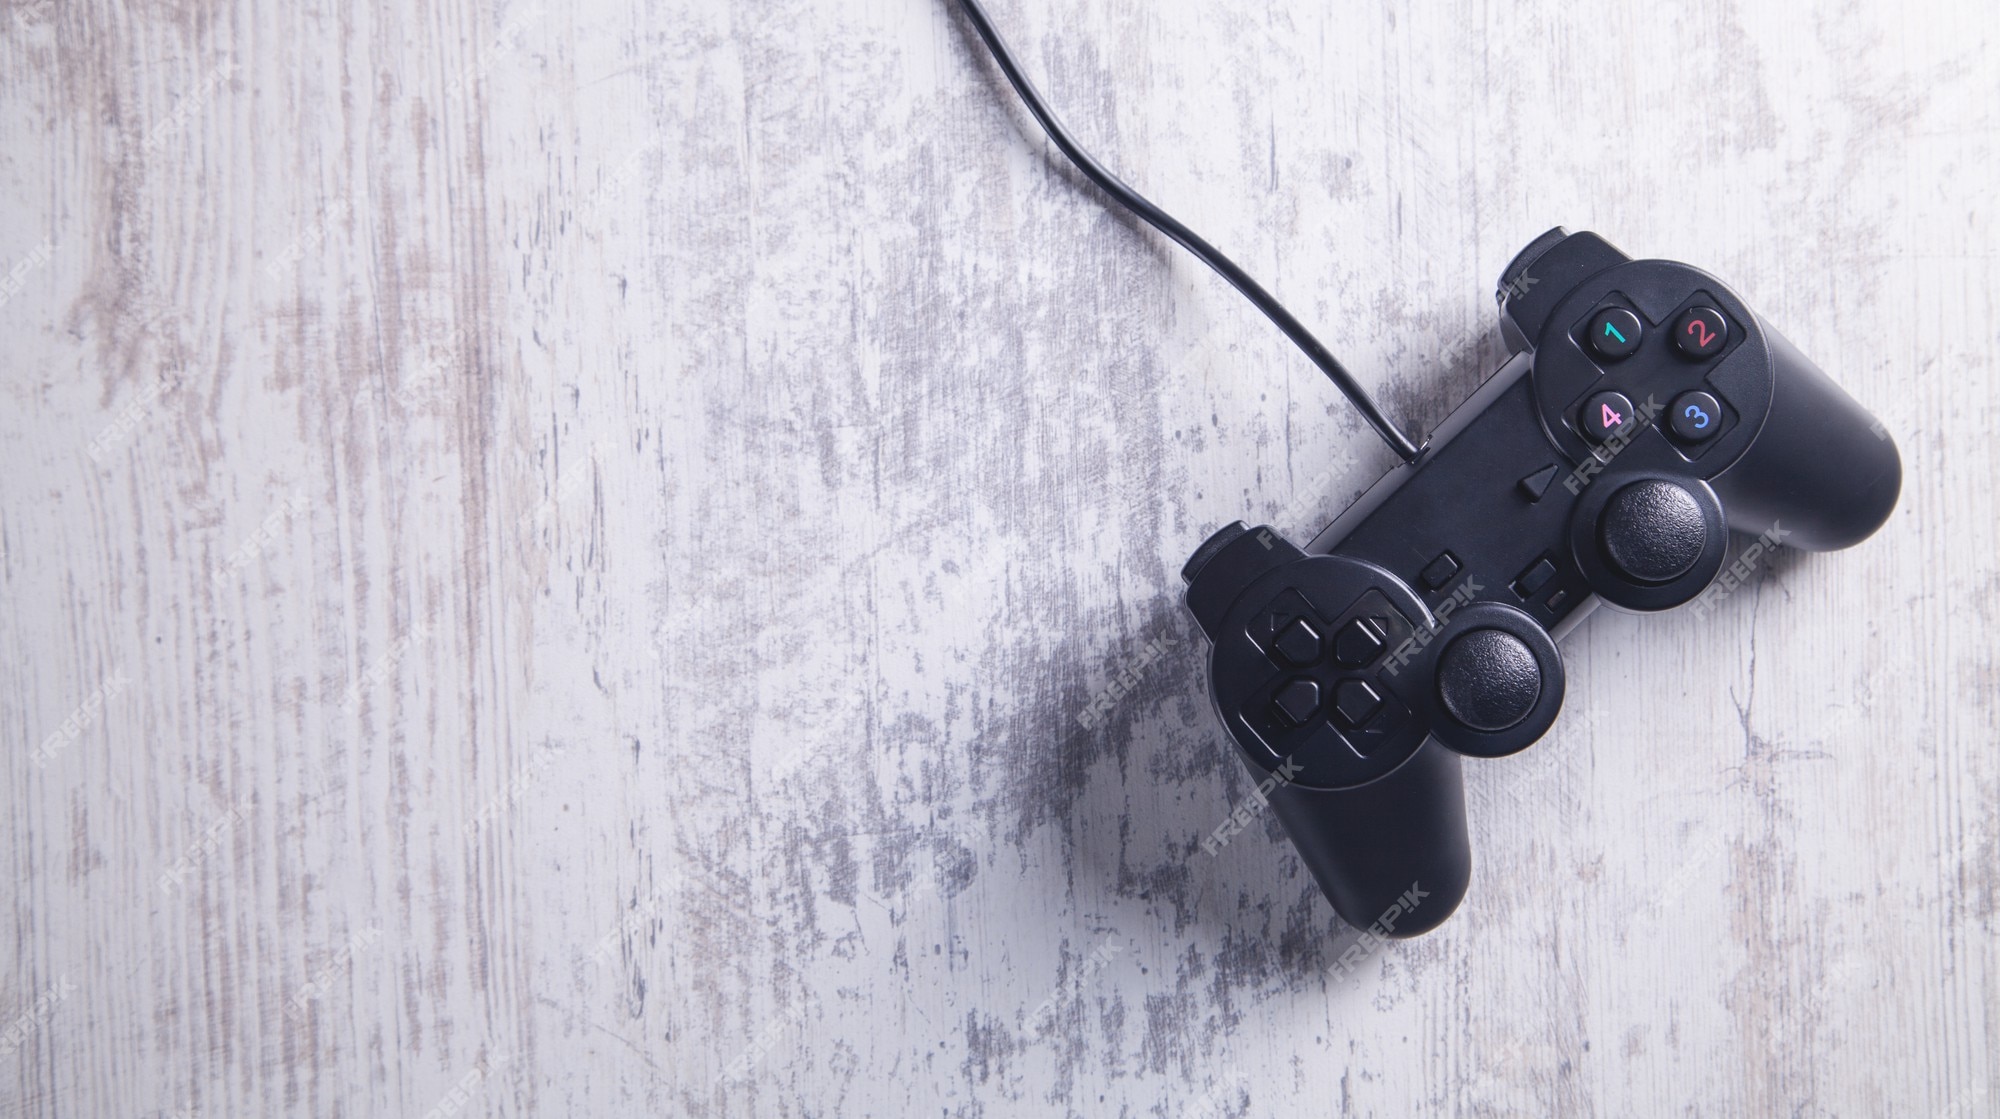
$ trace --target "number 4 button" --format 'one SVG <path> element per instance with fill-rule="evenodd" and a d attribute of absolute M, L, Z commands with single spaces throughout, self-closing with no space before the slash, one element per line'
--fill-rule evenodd
<path fill-rule="evenodd" d="M 1633 417 L 1633 406 L 1629 398 L 1619 392 L 1605 391 L 1594 394 L 1585 401 L 1578 416 L 1579 426 L 1583 435 L 1594 443 L 1604 443 L 1629 425 Z"/>

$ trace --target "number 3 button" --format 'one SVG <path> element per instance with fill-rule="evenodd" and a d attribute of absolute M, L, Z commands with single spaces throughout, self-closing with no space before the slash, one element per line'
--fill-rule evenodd
<path fill-rule="evenodd" d="M 1710 394 L 1700 391 L 1690 391 L 1677 397 L 1669 410 L 1668 423 L 1673 434 L 1685 442 L 1699 442 L 1707 440 L 1719 431 L 1722 423 L 1722 410 L 1717 400 Z"/>

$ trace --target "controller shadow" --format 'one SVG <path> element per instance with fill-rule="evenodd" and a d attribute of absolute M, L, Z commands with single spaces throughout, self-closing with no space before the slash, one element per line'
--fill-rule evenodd
<path fill-rule="evenodd" d="M 1039 905 L 1074 906 L 1079 922 L 1134 941 L 1180 945 L 1169 954 L 1192 954 L 1213 964 L 1211 983 L 1249 994 L 1327 989 L 1332 980 L 1359 989 L 1374 987 L 1371 969 L 1340 965 L 1343 954 L 1364 936 L 1334 914 L 1212 711 L 1206 683 L 1208 645 L 1182 606 L 1176 588 L 1153 599 L 1127 643 L 1135 649 L 1154 642 L 1165 654 L 1129 675 L 1135 681 L 1092 728 L 1080 725 L 1077 714 L 1102 705 L 1103 683 L 1095 678 L 1104 660 L 1067 638 L 1054 663 L 1069 667 L 1047 701 L 1021 715 L 1044 730 L 1025 751 L 1020 772 L 1065 775 L 1042 788 L 1016 789 L 1015 844 L 1025 845 L 1034 826 L 1053 826 L 1063 838 L 1065 875 L 1047 881 Z"/>
<path fill-rule="evenodd" d="M 1141 943 L 1174 943 L 1215 965 L 1214 983 L 1255 996 L 1295 990 L 1373 990 L 1381 983 L 1377 967 L 1353 967 L 1349 949 L 1359 944 L 1375 955 L 1368 937 L 1333 913 L 1213 712 L 1206 681 L 1208 646 L 1181 604 L 1176 586 L 1154 595 L 1134 623 L 1130 611 L 1110 654 L 1067 636 L 1052 652 L 1053 686 L 1017 714 L 1019 783 L 1008 794 L 1014 845 L 1025 846 L 1036 827 L 1054 828 L 1064 852 L 1060 876 L 1049 877 L 1029 904 L 1059 910 L 1073 907 L 1080 923 Z M 1521 756 L 1467 768 L 1466 792 L 1475 835 L 1474 887 L 1467 900 L 1479 898 L 1478 817 L 1562 794 L 1563 782 L 1548 780 L 1558 744 L 1545 740 Z M 1756 559 L 1759 579 L 1781 586 L 1787 574 L 1810 559 L 1795 549 L 1777 548 Z M 1731 563 L 1757 541 L 1753 535 L 1731 534 Z M 1549 738 L 1579 735 L 1589 728 L 1560 718 Z M 1740 602 L 1722 601 L 1712 617 L 1751 608 L 1748 593 Z M 1120 694 L 1105 698 L 1112 679 Z"/>

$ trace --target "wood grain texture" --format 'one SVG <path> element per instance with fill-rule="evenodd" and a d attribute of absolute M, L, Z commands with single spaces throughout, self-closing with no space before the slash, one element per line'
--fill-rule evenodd
<path fill-rule="evenodd" d="M 1392 461 L 1285 340 L 1194 261 L 1103 205 L 1039 138 L 944 1 L 391 4 L 17 0 L 0 12 L 0 694 L 7 935 L 0 936 L 0 1115 L 1378 1116 L 2000 1114 L 2000 544 L 1999 51 L 1990 3 L 1435 6 L 994 0 L 994 15 L 1087 143 L 1293 303 L 1410 427 L 1428 430 L 1502 359 L 1489 286 L 1517 247 L 1558 222 L 1723 275 L 1885 421 L 1905 452 L 1907 487 L 1891 528 L 1846 554 L 1779 558 L 1708 617 L 1599 615 L 1565 644 L 1571 690 L 1557 731 L 1527 754 L 1467 771 L 1478 864 L 1467 903 L 1439 933 L 1336 966 L 1352 942 L 1267 818 L 1210 858 L 1197 843 L 1251 789 L 1210 715 L 1177 568 L 1212 527 L 1243 516 L 1309 536 Z M 1087 732 L 1074 717 L 1116 681 L 1109 720 Z"/>

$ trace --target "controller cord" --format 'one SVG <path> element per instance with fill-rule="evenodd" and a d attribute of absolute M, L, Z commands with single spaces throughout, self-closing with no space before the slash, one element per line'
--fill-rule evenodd
<path fill-rule="evenodd" d="M 1079 145 L 1050 110 L 998 34 L 978 0 L 960 0 L 964 10 L 1002 71 L 1051 140 L 1076 167 L 1113 199 L 1214 269 L 1285 333 L 1334 384 L 1405 462 L 1415 462 L 1421 449 L 1388 419 L 1346 368 L 1290 312 L 1231 259 L 1101 166 Z"/>

